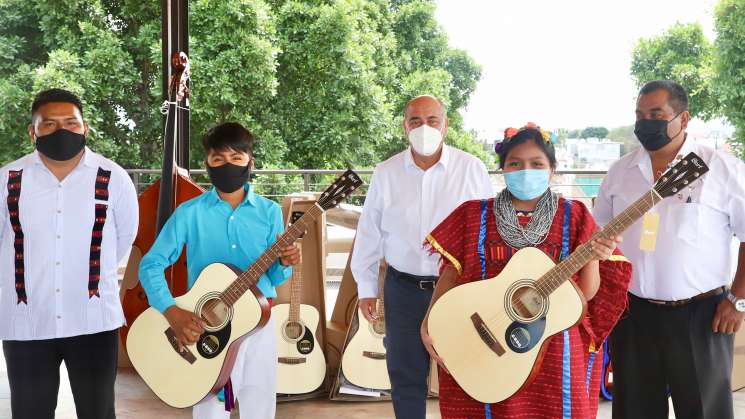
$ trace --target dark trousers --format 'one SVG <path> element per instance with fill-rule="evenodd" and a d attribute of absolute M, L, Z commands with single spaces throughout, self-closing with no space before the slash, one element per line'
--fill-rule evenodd
<path fill-rule="evenodd" d="M 63 360 L 67 369 L 78 419 L 115 419 L 114 396 L 114 386 L 117 368 L 118 330 L 112 330 L 95 334 L 46 340 L 24 341 L 3 341 L 3 350 L 6 362 L 11 395 L 11 409 L 13 419 L 41 419 L 54 418 L 60 380 L 60 365 Z"/>
<path fill-rule="evenodd" d="M 429 306 L 433 291 L 421 289 L 415 284 L 405 279 L 425 280 L 434 281 L 437 277 L 428 277 L 414 276 L 399 272 L 389 266 L 387 270 L 384 291 L 384 298 L 386 329 L 385 344 L 387 356 L 387 365 L 392 388 L 392 398 L 396 419 L 424 419 L 426 415 L 426 401 L 428 393 L 427 377 L 429 372 L 430 358 L 421 340 L 420 327 Z"/>
<path fill-rule="evenodd" d="M 619 322 L 610 336 L 611 353 L 613 368 L 613 402 L 612 411 L 614 419 L 656 419 L 668 417 L 668 391 L 671 395 L 676 419 L 733 419 L 733 403 L 730 384 L 733 361 L 734 335 L 712 332 L 712 320 L 718 303 L 725 298 L 724 294 L 695 301 L 681 307 L 670 307 L 657 305 L 629 294 L 629 311 Z"/>

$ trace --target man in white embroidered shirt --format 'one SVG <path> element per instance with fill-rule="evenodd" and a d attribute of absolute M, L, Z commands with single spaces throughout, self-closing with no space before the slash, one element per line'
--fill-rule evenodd
<path fill-rule="evenodd" d="M 60 378 L 60 363 L 65 361 L 79 419 L 109 419 L 115 417 L 114 398 L 118 341 L 117 329 L 125 323 L 118 292 L 117 265 L 129 249 L 135 237 L 138 221 L 137 197 L 133 184 L 126 172 L 116 164 L 85 147 L 88 125 L 84 122 L 81 102 L 73 93 L 60 89 L 50 89 L 37 94 L 32 106 L 32 121 L 27 130 L 37 150 L 0 169 L 0 319 L 0 331 L 10 384 L 12 417 L 18 419 L 45 419 L 54 417 Z"/>
<path fill-rule="evenodd" d="M 672 161 L 694 151 L 711 169 L 701 179 L 675 196 L 664 200 L 645 216 L 651 223 L 637 222 L 628 229 L 619 247 L 633 264 L 633 275 L 629 290 L 629 308 L 610 336 L 611 351 L 614 375 L 613 419 L 668 418 L 668 391 L 671 395 L 676 419 L 725 419 L 734 417 L 730 384 L 733 359 L 733 333 L 739 329 L 745 316 L 745 233 L 745 164 L 731 156 L 696 143 L 685 134 L 689 119 L 687 92 L 673 81 L 651 81 L 642 87 L 637 101 L 635 133 L 643 147 L 625 156 L 611 167 L 601 186 L 593 213 L 599 224 L 606 224 L 651 188 Z M 733 236 L 740 242 L 738 267 L 733 281 L 731 272 Z M 650 240 L 648 231 L 657 237 Z"/>
<path fill-rule="evenodd" d="M 388 265 L 384 289 L 387 365 L 392 388 L 392 397 L 395 414 L 398 419 L 424 419 L 426 411 L 427 377 L 429 370 L 429 356 L 420 339 L 420 326 L 429 305 L 438 272 L 439 261 L 437 256 L 427 254 L 423 247 L 425 236 L 459 205 L 466 200 L 492 197 L 494 193 L 485 165 L 474 156 L 443 144 L 448 125 L 445 106 L 434 96 L 425 95 L 414 98 L 405 106 L 403 128 L 411 146 L 377 166 L 374 171 L 358 227 L 351 264 L 352 273 L 357 283 L 361 311 L 369 321 L 373 321 L 378 295 L 378 272 L 380 259 L 384 258 Z"/>

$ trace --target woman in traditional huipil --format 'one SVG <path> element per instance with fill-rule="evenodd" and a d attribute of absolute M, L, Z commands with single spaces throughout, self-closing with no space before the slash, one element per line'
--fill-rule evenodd
<path fill-rule="evenodd" d="M 597 227 L 588 209 L 580 202 L 561 198 L 549 189 L 550 178 L 556 167 L 556 158 L 551 134 L 530 123 L 519 130 L 512 128 L 505 131 L 505 139 L 495 147 L 503 170 L 507 187 L 493 199 L 467 201 L 447 217 L 427 238 L 427 245 L 442 256 L 441 274 L 433 296 L 433 302 L 446 291 L 460 284 L 497 276 L 505 267 L 514 253 L 524 247 L 537 247 L 557 262 L 565 258 L 578 246 L 590 240 Z M 432 347 L 432 340 L 427 333 L 427 319 L 421 327 L 422 338 L 429 352 L 440 365 L 439 374 L 440 409 L 443 418 L 532 418 L 594 418 L 597 412 L 602 356 L 600 352 L 604 340 L 626 307 L 627 289 L 632 266 L 614 249 L 620 238 L 594 240 L 593 247 L 595 258 L 572 277 L 588 302 L 587 313 L 580 324 L 550 338 L 545 343 L 545 355 L 539 370 L 532 381 L 507 400 L 493 404 L 484 404 L 468 396 L 442 367 L 442 361 Z M 494 381 L 506 378 L 494 377 Z"/>

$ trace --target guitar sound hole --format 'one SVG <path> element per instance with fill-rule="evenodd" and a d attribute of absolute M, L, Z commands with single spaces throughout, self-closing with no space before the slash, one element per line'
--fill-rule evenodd
<path fill-rule="evenodd" d="M 296 340 L 300 338 L 303 334 L 303 325 L 298 322 L 287 322 L 285 326 L 285 333 L 288 338 L 292 340 Z"/>
<path fill-rule="evenodd" d="M 208 329 L 214 330 L 220 328 L 229 321 L 230 313 L 230 309 L 221 299 L 216 297 L 208 300 L 203 304 L 200 312 L 200 316 L 208 325 Z"/>
<path fill-rule="evenodd" d="M 374 322 L 372 326 L 373 331 L 377 334 L 380 335 L 384 335 L 385 333 L 385 322 L 384 318 L 380 318 Z"/>
<path fill-rule="evenodd" d="M 524 321 L 530 321 L 542 315 L 544 311 L 546 303 L 545 298 L 534 288 L 530 286 L 523 286 L 516 289 L 510 298 L 511 308 L 516 317 Z"/>

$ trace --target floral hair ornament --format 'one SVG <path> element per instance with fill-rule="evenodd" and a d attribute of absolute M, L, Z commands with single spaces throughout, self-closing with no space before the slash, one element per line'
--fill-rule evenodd
<path fill-rule="evenodd" d="M 503 146 L 513 138 L 519 133 L 525 130 L 530 129 L 534 129 L 539 131 L 544 141 L 549 144 L 552 145 L 556 143 L 559 137 L 554 133 L 541 128 L 536 123 L 532 122 L 528 122 L 526 125 L 518 129 L 513 127 L 505 129 L 504 134 L 504 138 L 501 142 L 495 143 L 494 149 L 497 154 L 502 150 Z"/>

